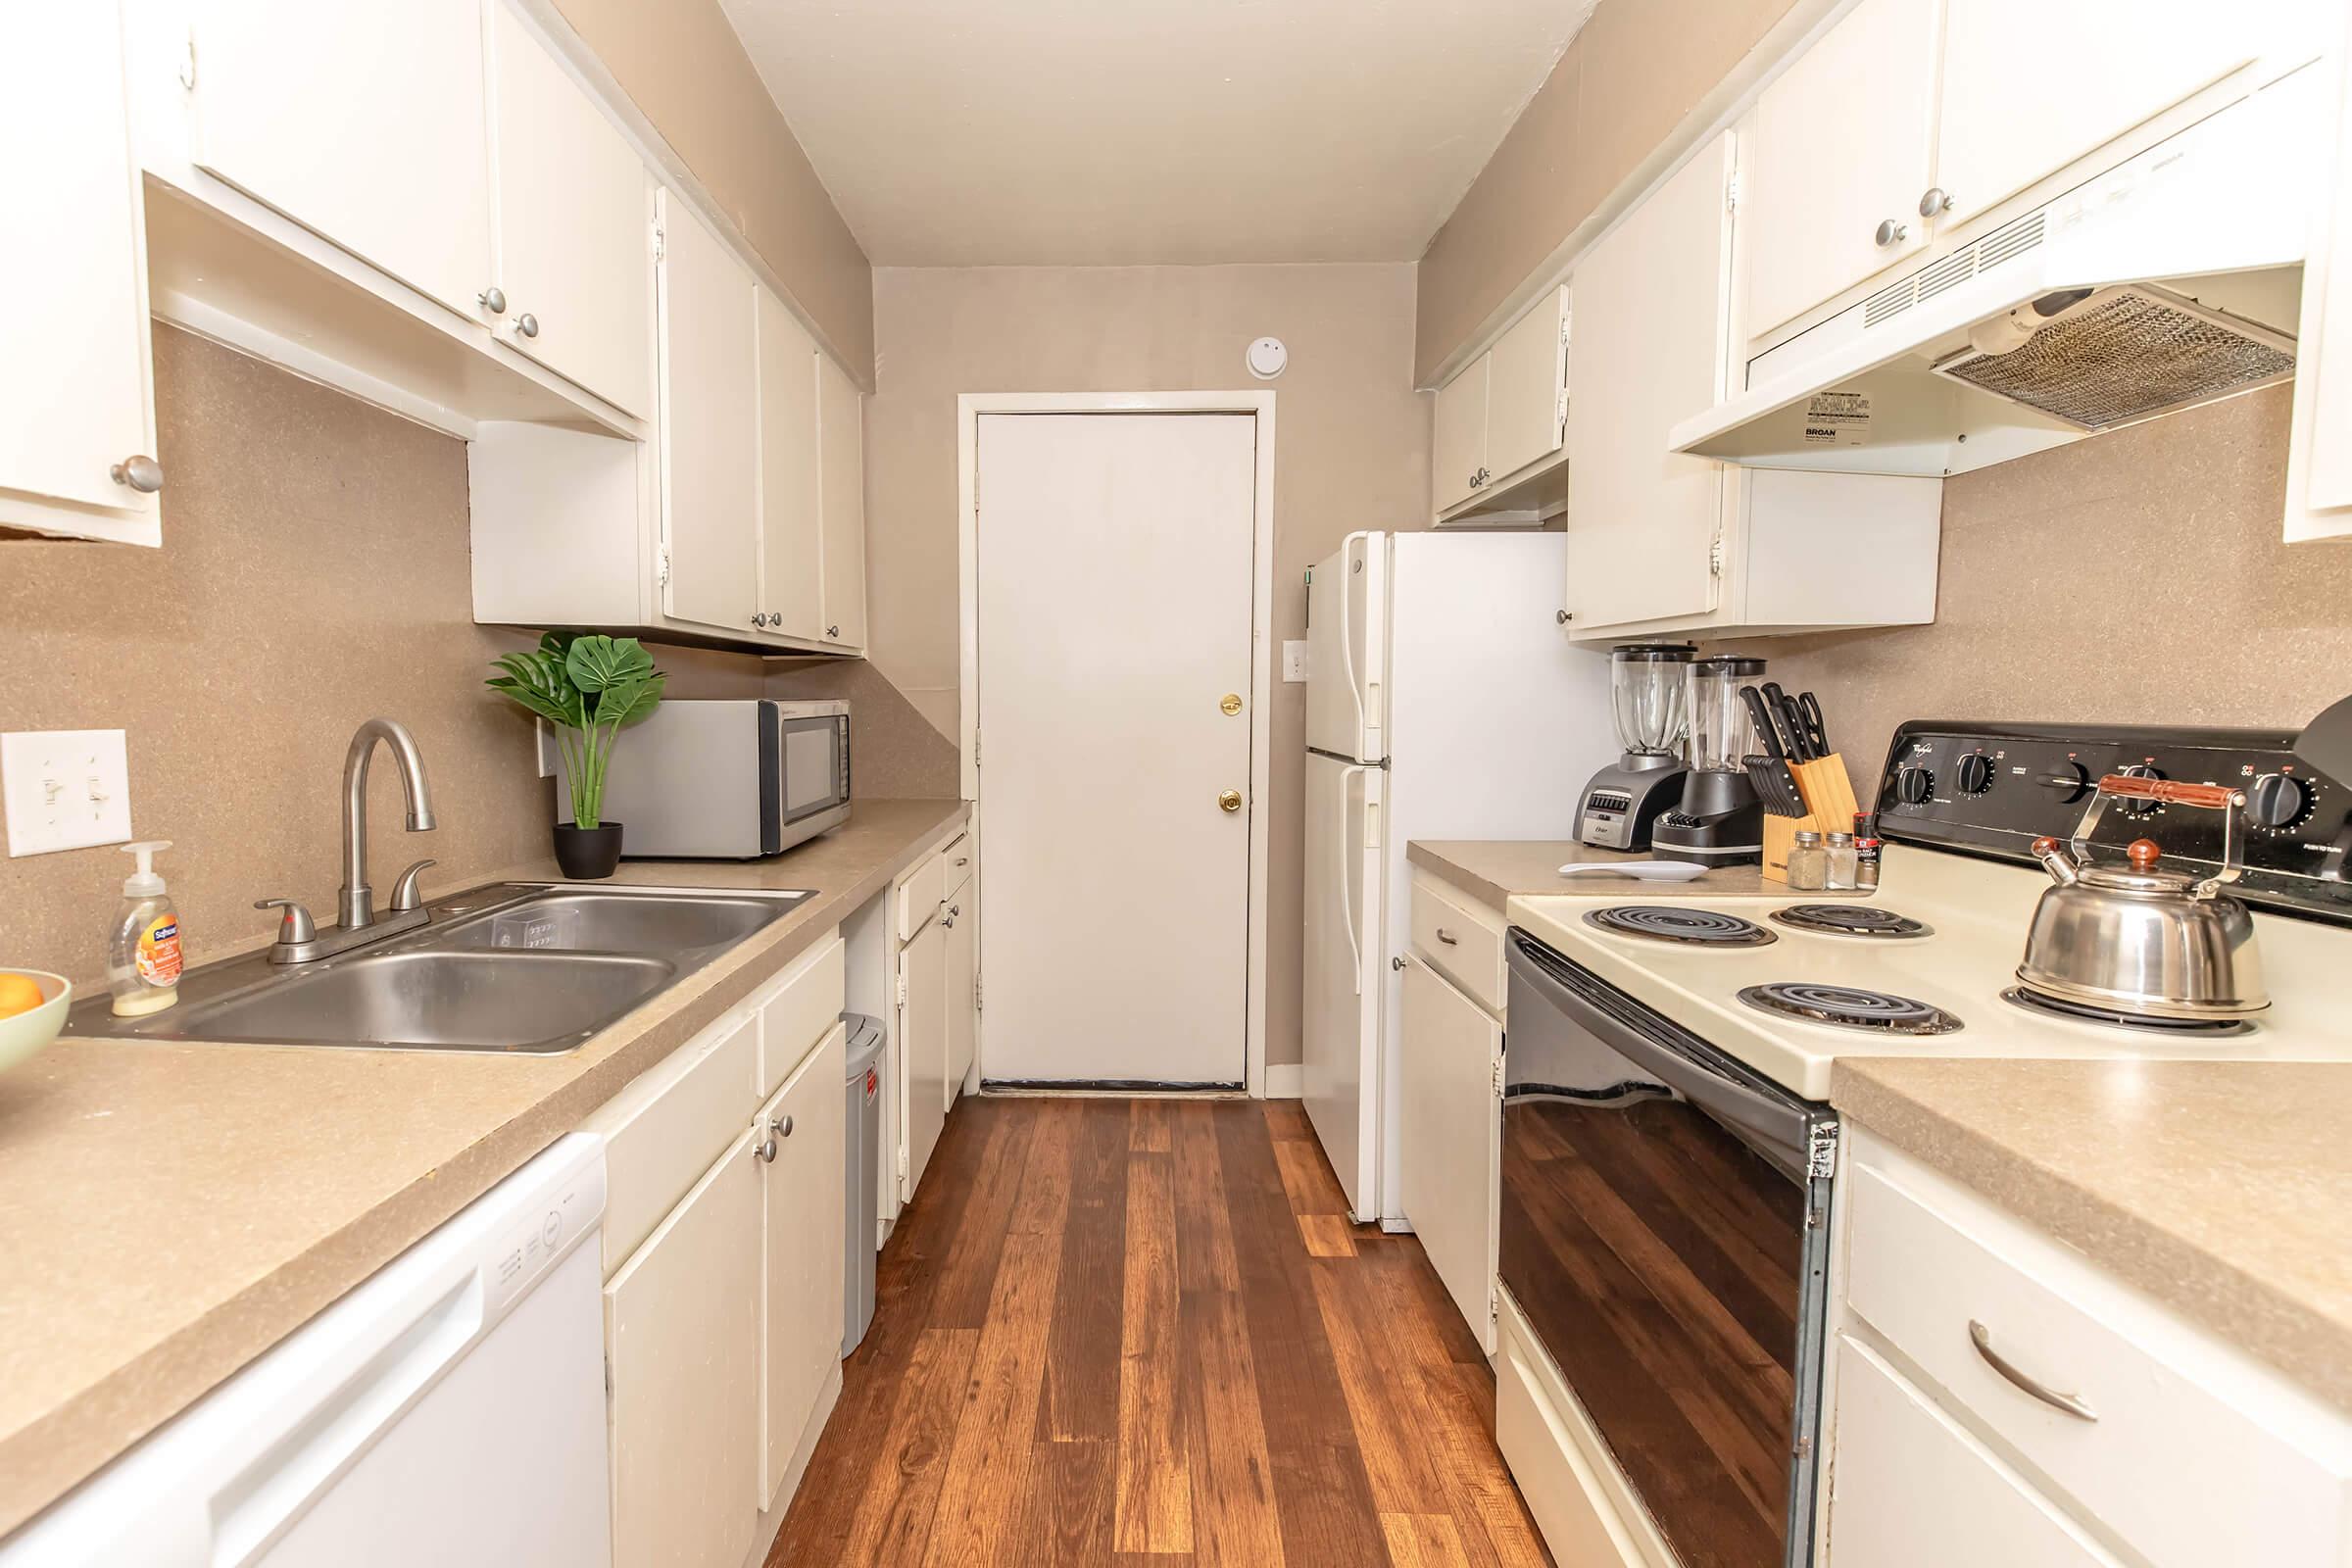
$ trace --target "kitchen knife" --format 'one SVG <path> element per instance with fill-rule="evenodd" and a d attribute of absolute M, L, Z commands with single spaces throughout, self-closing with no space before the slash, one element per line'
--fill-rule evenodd
<path fill-rule="evenodd" d="M 1818 760 L 1820 754 L 1813 749 L 1804 719 L 1795 700 L 1783 694 L 1780 700 L 1780 708 L 1791 757 L 1798 761 L 1810 761 Z"/>
<path fill-rule="evenodd" d="M 1739 690 L 1757 731 L 1759 741 L 1769 757 L 1779 760 L 1787 757 L 1787 748 L 1781 737 L 1775 715 L 1756 687 L 1752 685 L 1742 685 Z"/>
<path fill-rule="evenodd" d="M 1766 681 L 1760 687 L 1761 694 L 1782 736 L 1784 756 L 1793 762 L 1807 760 L 1802 745 L 1800 726 L 1792 722 L 1792 707 L 1784 690 L 1777 682 Z"/>

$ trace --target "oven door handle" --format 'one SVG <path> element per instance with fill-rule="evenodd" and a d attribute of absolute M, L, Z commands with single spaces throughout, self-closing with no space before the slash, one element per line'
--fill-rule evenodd
<path fill-rule="evenodd" d="M 1807 1169 L 1808 1130 L 1814 1113 L 1796 1099 L 1769 1094 L 1741 1083 L 1698 1052 L 1699 1042 L 1685 1050 L 1655 1040 L 1593 1004 L 1550 970 L 1547 953 L 1526 937 L 1514 932 L 1507 959 L 1512 984 L 1528 986 L 1544 1005 L 1720 1120 L 1739 1127 L 1770 1148 L 1787 1173 L 1801 1182 Z M 1507 1010 L 1509 1036 L 1543 1028 L 1541 1017 L 1513 997 Z M 1506 1062 L 1512 1049 L 1506 1036 Z"/>

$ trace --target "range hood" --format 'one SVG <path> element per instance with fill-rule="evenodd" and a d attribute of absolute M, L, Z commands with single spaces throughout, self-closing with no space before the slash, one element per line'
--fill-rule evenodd
<path fill-rule="evenodd" d="M 1755 466 L 1935 476 L 1973 468 L 2292 377 L 2301 275 L 2315 190 L 2306 150 L 2324 143 L 2328 95 L 2324 72 L 2308 68 L 2278 79 L 1959 249 L 1932 259 L 1861 301 L 1747 361 L 1743 390 L 1674 427 L 1671 449 Z"/>

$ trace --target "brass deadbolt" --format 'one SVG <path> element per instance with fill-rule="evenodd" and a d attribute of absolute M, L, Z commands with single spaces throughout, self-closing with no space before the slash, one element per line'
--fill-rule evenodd
<path fill-rule="evenodd" d="M 1219 706 L 1221 710 L 1229 716 L 1238 714 L 1243 707 L 1243 700 L 1238 694 L 1228 693 L 1220 701 Z"/>
<path fill-rule="evenodd" d="M 1218 796 L 1218 805 L 1226 812 L 1237 812 L 1242 804 L 1243 798 L 1239 790 L 1227 789 Z"/>

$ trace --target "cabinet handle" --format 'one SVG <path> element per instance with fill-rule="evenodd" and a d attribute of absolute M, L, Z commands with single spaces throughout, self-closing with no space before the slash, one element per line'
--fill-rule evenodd
<path fill-rule="evenodd" d="M 514 329 L 518 336 L 528 339 L 538 336 L 539 327 L 534 315 L 530 313 L 524 313 L 517 318 L 514 324 Z"/>
<path fill-rule="evenodd" d="M 952 927 L 960 913 L 959 906 L 951 906 L 943 918 L 943 927 Z"/>
<path fill-rule="evenodd" d="M 837 624 L 827 625 L 826 632 L 826 636 L 831 639 L 838 639 L 840 636 L 840 629 Z"/>
<path fill-rule="evenodd" d="M 2078 1396 L 2055 1391 L 2008 1361 L 1991 1348 L 1989 1332 L 1983 1323 L 1972 1319 L 1969 1324 L 1970 1338 L 1977 1352 L 1994 1371 L 2014 1386 L 2034 1398 L 2086 1422 L 2096 1423 L 2099 1417 L 2089 1404 Z"/>
<path fill-rule="evenodd" d="M 1907 238 L 1909 227 L 1893 219 L 1886 219 L 1878 225 L 1875 236 L 1877 245 L 1882 248 L 1889 247 Z"/>
<path fill-rule="evenodd" d="M 796 1123 L 791 1115 L 787 1114 L 770 1119 L 769 1126 L 772 1131 L 781 1137 L 791 1137 Z"/>
<path fill-rule="evenodd" d="M 1458 939 L 1443 928 L 1437 928 L 1436 935 L 1440 943 L 1446 946 L 1458 946 Z"/>
<path fill-rule="evenodd" d="M 958 867 L 966 866 L 969 862 L 969 857 L 963 857 L 956 859 L 955 863 Z"/>
<path fill-rule="evenodd" d="M 153 494 L 162 490 L 164 479 L 163 468 L 153 457 L 142 455 L 133 455 L 110 466 L 110 476 L 115 482 L 142 494 Z"/>
<path fill-rule="evenodd" d="M 773 1163 L 778 1152 L 777 1140 L 771 1136 L 753 1148 L 752 1152 L 755 1158 L 764 1163 Z"/>
<path fill-rule="evenodd" d="M 1573 614 L 1570 611 L 1563 609 L 1555 612 L 1555 623 L 1562 625 L 1568 625 L 1573 619 Z"/>
<path fill-rule="evenodd" d="M 487 312 L 494 316 L 503 315 L 507 309 L 508 303 L 502 289 L 493 285 L 486 288 L 477 295 L 477 300 Z"/>
<path fill-rule="evenodd" d="M 1954 206 L 1953 197 L 1940 187 L 1932 187 L 1921 196 L 1918 208 L 1919 217 L 1931 219 L 1949 211 Z"/>

